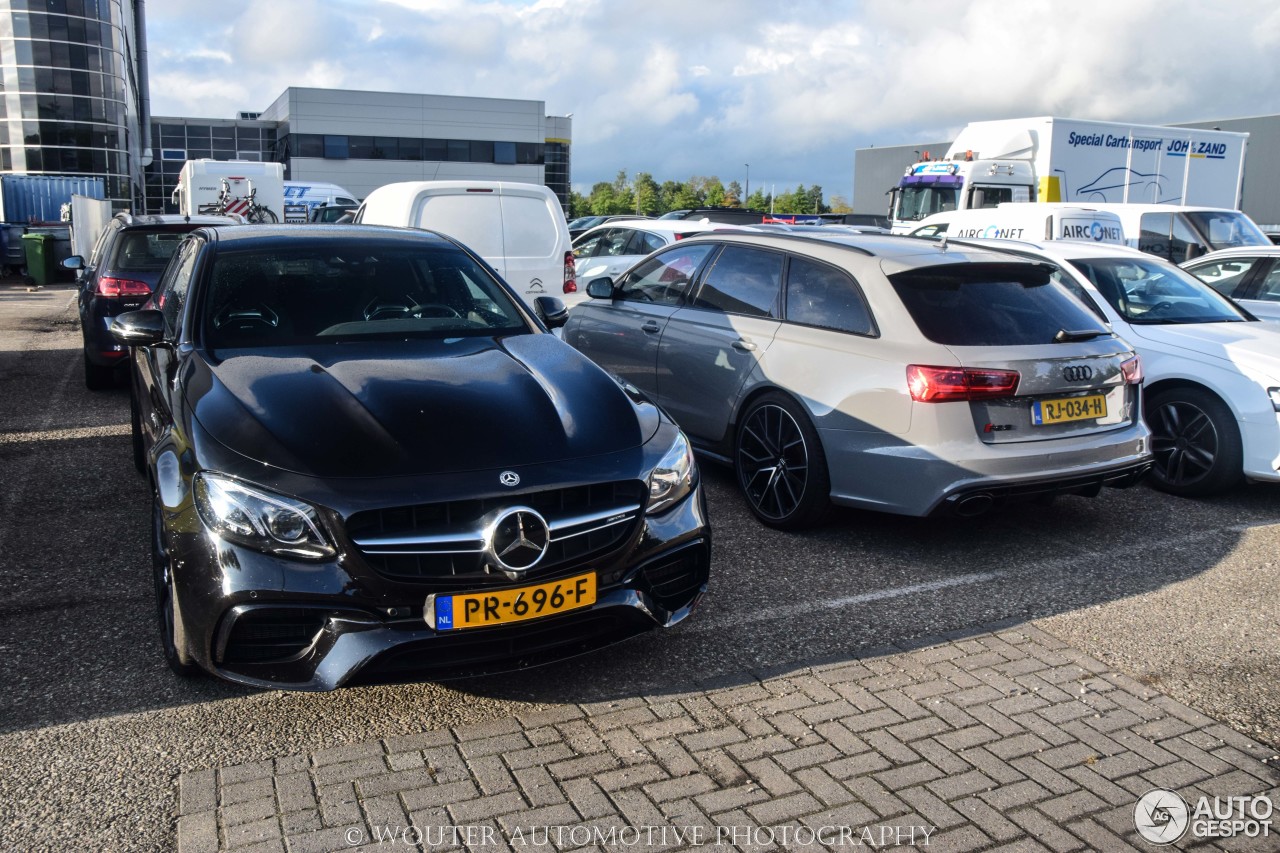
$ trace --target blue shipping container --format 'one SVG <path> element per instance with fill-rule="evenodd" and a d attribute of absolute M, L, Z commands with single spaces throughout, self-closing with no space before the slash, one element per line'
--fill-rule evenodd
<path fill-rule="evenodd" d="M 1 174 L 0 179 L 0 222 L 12 224 L 28 224 L 34 222 L 60 222 L 61 206 L 71 201 L 71 195 L 80 195 L 98 199 L 105 199 L 105 186 L 102 178 L 82 176 L 58 176 L 11 174 Z"/>

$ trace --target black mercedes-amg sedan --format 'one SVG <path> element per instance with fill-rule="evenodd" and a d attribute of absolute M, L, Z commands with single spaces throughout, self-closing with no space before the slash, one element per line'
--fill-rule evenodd
<path fill-rule="evenodd" d="M 181 244 L 148 304 L 113 321 L 112 334 L 134 348 L 131 384 L 134 463 L 151 480 L 154 578 L 164 654 L 179 675 L 203 669 L 229 680 L 262 687 L 322 690 L 353 683 L 456 677 L 518 668 L 574 655 L 688 616 L 707 588 L 711 537 L 696 466 L 682 431 L 638 391 L 611 377 L 547 330 L 566 321 L 563 304 L 545 296 L 532 314 L 494 272 L 465 247 L 444 236 L 420 230 L 351 226 L 288 225 L 196 230 Z"/>

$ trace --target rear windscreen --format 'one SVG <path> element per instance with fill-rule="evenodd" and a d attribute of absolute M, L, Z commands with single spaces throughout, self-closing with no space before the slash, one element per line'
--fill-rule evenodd
<path fill-rule="evenodd" d="M 1048 278 L 1047 272 L 1041 268 L 970 264 L 901 273 L 890 277 L 895 290 L 923 335 L 935 343 L 958 346 L 1004 346 L 1051 343 L 1060 331 L 1099 331 L 1102 335 L 1111 333 L 1099 320 Z"/>
<path fill-rule="evenodd" d="M 111 269 L 122 272 L 133 271 L 162 271 L 173 254 L 188 232 L 198 226 L 172 226 L 161 231 L 133 229 L 123 231 L 117 243 L 115 255 L 111 263 Z"/>

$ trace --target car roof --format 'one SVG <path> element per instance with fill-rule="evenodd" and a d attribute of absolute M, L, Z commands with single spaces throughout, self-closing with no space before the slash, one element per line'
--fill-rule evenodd
<path fill-rule="evenodd" d="M 779 231 L 770 233 L 740 229 L 726 229 L 688 237 L 681 245 L 713 240 L 764 246 L 781 250 L 828 249 L 844 250 L 869 258 L 878 258 L 883 272 L 888 275 L 924 268 L 969 262 L 1000 263 L 1029 263 L 1026 259 L 998 251 L 997 247 L 956 241 L 950 243 L 901 235 L 872 233 L 864 234 L 828 229 L 837 233 Z"/>
<path fill-rule="evenodd" d="M 1184 265 L 1197 264 L 1207 259 L 1211 260 L 1222 257 L 1245 256 L 1280 256 L 1280 245 L 1270 245 L 1244 246 L 1227 248 L 1207 253 L 1185 262 Z"/>
<path fill-rule="evenodd" d="M 120 213 L 113 217 L 122 223 L 122 228 L 128 229 L 133 228 L 158 227 L 188 224 L 195 226 L 213 226 L 235 224 L 242 224 L 243 220 L 239 217 L 208 214 L 185 215 L 181 214 L 140 214 Z"/>
<path fill-rule="evenodd" d="M 1027 241 L 996 239 L 952 239 L 948 242 L 953 245 L 959 244 L 967 246 L 986 247 L 996 250 L 1031 252 L 1068 259 L 1119 257 L 1159 259 L 1155 256 L 1132 247 L 1115 244 L 1095 243 L 1069 240 Z"/>
<path fill-rule="evenodd" d="M 377 240 L 384 243 L 399 242 L 446 246 L 459 245 L 446 235 L 424 229 L 371 225 L 300 223 L 271 225 L 260 224 L 250 227 L 230 229 L 207 229 L 205 233 L 220 245 L 228 245 L 240 248 L 257 248 L 280 244 L 290 245 L 303 241 L 312 243 L 326 241 L 337 242 L 355 239 Z"/>
<path fill-rule="evenodd" d="M 686 220 L 631 219 L 604 222 L 583 232 L 578 239 L 595 232 L 619 228 L 634 230 L 641 230 L 660 233 L 687 233 L 708 231 L 732 227 L 722 223 L 710 223 Z"/>

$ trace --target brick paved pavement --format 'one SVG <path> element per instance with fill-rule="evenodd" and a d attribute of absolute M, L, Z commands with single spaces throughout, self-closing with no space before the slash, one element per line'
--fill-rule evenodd
<path fill-rule="evenodd" d="M 807 834 L 785 836 L 783 827 L 828 828 L 817 836 L 835 849 L 873 849 L 897 842 L 927 850 L 1149 850 L 1133 828 L 1136 798 L 1155 787 L 1173 789 L 1187 799 L 1267 794 L 1277 802 L 1280 776 L 1270 751 L 1233 730 L 1114 671 L 1031 626 L 1019 625 L 974 636 L 940 638 L 844 660 L 721 681 L 675 692 L 539 710 L 481 725 L 438 730 L 256 763 L 186 772 L 179 778 L 179 853 L 222 850 L 246 851 L 603 849 L 613 839 L 616 849 L 826 849 Z M 1206 849 L 1280 850 L 1275 836 L 1199 842 Z M 409 829 L 394 842 L 374 843 L 372 833 Z M 1189 835 L 1174 847 L 1193 847 Z"/>

